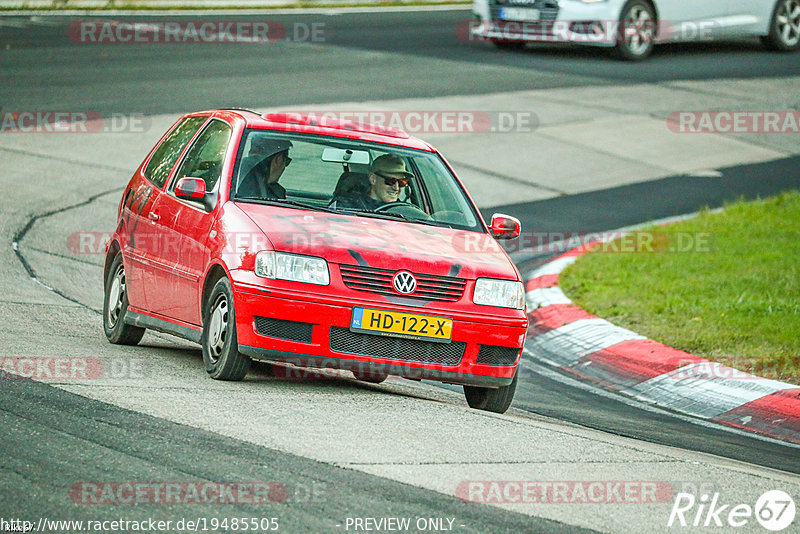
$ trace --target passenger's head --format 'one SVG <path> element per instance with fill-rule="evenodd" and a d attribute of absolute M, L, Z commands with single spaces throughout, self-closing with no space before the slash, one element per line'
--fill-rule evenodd
<path fill-rule="evenodd" d="M 370 172 L 369 177 L 370 185 L 369 196 L 385 204 L 398 201 L 400 195 L 401 189 L 407 185 L 409 179 L 413 177 L 413 174 L 406 170 L 405 163 L 402 158 L 394 154 L 385 154 L 375 159 L 370 167 Z"/>

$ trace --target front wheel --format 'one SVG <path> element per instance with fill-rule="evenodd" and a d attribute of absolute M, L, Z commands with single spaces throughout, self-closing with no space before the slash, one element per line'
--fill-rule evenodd
<path fill-rule="evenodd" d="M 106 337 L 111 344 L 135 345 L 141 340 L 145 332 L 144 328 L 134 326 L 124 323 L 128 308 L 128 297 L 125 270 L 121 253 L 117 253 L 108 271 L 105 282 L 104 291 L 103 324 Z"/>
<path fill-rule="evenodd" d="M 654 11 L 650 4 L 642 0 L 631 0 L 623 7 L 620 17 L 615 53 L 621 59 L 629 61 L 639 61 L 648 57 L 653 50 L 656 31 L 656 24 Z"/>
<path fill-rule="evenodd" d="M 770 49 L 780 51 L 795 51 L 800 49 L 800 0 L 780 0 L 776 3 L 771 20 L 769 30 L 769 34 L 761 38 L 763 44 Z"/>
<path fill-rule="evenodd" d="M 376 370 L 360 369 L 356 369 L 351 371 L 355 378 L 361 381 L 376 384 L 382 383 L 384 381 L 388 378 L 388 374 L 381 371 Z"/>
<path fill-rule="evenodd" d="M 214 379 L 239 381 L 243 379 L 248 372 L 251 362 L 250 358 L 238 351 L 233 293 L 228 279 L 223 277 L 214 286 L 204 307 L 203 322 L 203 329 L 201 337 L 202 353 L 207 373 Z"/>
<path fill-rule="evenodd" d="M 463 386 L 465 395 L 468 405 L 472 408 L 498 413 L 505 413 L 511 405 L 514 396 L 517 383 L 518 372 L 517 370 L 512 381 L 509 385 L 494 389 L 475 386 Z"/>

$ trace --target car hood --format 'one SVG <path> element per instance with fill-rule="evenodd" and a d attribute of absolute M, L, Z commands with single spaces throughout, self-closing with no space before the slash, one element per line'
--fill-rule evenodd
<path fill-rule="evenodd" d="M 252 204 L 237 204 L 265 234 L 276 250 L 325 258 L 328 262 L 394 270 L 405 269 L 417 273 L 473 279 L 480 277 L 491 277 L 505 279 L 519 279 L 516 268 L 495 239 L 487 233 L 460 230 L 408 222 Z"/>

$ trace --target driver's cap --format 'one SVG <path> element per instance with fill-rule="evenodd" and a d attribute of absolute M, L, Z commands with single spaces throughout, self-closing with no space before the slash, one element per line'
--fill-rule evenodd
<path fill-rule="evenodd" d="M 272 156 L 281 152 L 287 151 L 294 146 L 290 140 L 272 138 L 260 135 L 252 137 L 250 144 L 249 155 L 264 158 Z"/>
<path fill-rule="evenodd" d="M 379 172 L 397 174 L 402 174 L 410 178 L 414 176 L 413 173 L 406 170 L 405 163 L 403 159 L 399 156 L 394 154 L 384 154 L 373 161 L 370 167 L 370 172 Z"/>

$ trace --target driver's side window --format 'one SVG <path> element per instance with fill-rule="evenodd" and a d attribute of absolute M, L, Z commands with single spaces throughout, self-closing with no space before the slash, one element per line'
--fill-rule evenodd
<path fill-rule="evenodd" d="M 189 149 L 169 189 L 173 191 L 178 180 L 185 177 L 196 177 L 204 180 L 206 191 L 213 191 L 220 178 L 226 153 L 232 133 L 231 125 L 219 120 L 212 120 L 201 133 Z"/>

